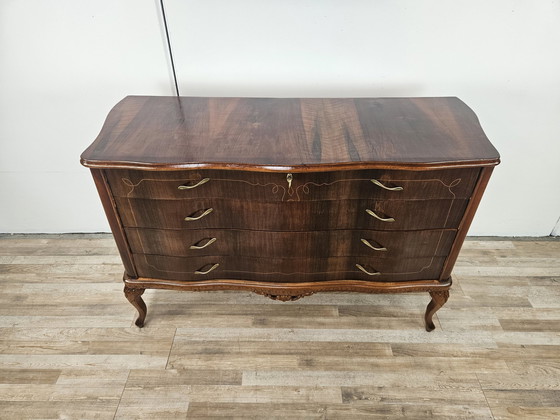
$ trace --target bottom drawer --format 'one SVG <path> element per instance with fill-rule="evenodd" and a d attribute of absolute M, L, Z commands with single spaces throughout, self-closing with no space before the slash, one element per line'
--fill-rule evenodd
<path fill-rule="evenodd" d="M 195 281 L 222 279 L 230 279 L 277 282 L 294 282 L 340 280 L 394 281 L 438 279 L 446 257 L 395 259 L 389 258 L 379 259 L 368 257 L 296 258 L 291 259 L 211 256 L 190 258 L 143 254 L 135 254 L 134 258 L 139 276 L 160 279 Z"/>

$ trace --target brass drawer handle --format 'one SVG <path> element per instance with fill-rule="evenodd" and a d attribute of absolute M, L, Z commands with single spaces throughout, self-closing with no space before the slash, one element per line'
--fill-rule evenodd
<path fill-rule="evenodd" d="M 205 238 L 199 241 L 195 244 L 190 246 L 189 250 L 190 249 L 197 250 L 203 249 L 212 244 L 218 239 L 214 237 L 215 238 Z M 205 240 L 207 241 L 202 245 L 197 245 L 200 243 L 204 241 Z"/>
<path fill-rule="evenodd" d="M 364 244 L 370 248 L 376 251 L 387 251 L 387 248 L 383 247 L 376 247 L 370 243 L 367 239 L 362 238 L 361 241 Z"/>
<path fill-rule="evenodd" d="M 193 185 L 181 185 L 177 188 L 180 190 L 184 190 L 193 189 L 202 185 L 206 183 L 211 179 L 209 178 L 204 178 L 197 183 Z"/>
<path fill-rule="evenodd" d="M 381 221 L 386 222 L 395 222 L 395 219 L 391 217 L 385 218 L 381 217 L 375 213 L 375 212 L 369 209 L 366 209 L 366 212 L 371 216 Z"/>
<path fill-rule="evenodd" d="M 377 271 L 373 272 L 370 272 L 365 268 L 361 265 L 360 264 L 356 264 L 356 267 L 360 270 L 366 274 L 370 276 L 374 276 L 381 275 L 381 273 Z"/>
<path fill-rule="evenodd" d="M 207 208 L 203 213 L 198 216 L 194 217 L 188 216 L 183 219 L 186 221 L 195 221 L 200 219 L 206 216 L 212 212 L 213 210 L 213 208 Z"/>
<path fill-rule="evenodd" d="M 219 266 L 219 263 L 214 263 L 209 269 L 205 271 L 197 270 L 193 273 L 195 274 L 200 275 L 205 275 L 209 273 L 215 269 Z"/>
<path fill-rule="evenodd" d="M 400 186 L 394 187 L 388 187 L 383 184 L 379 181 L 375 179 L 371 179 L 370 181 L 374 184 L 386 190 L 391 191 L 403 191 L 404 188 Z"/>

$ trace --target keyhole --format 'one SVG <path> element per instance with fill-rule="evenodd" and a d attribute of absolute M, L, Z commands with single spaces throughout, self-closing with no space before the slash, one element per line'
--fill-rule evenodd
<path fill-rule="evenodd" d="M 291 187 L 292 182 L 293 178 L 293 175 L 290 173 L 288 173 L 286 178 L 288 183 L 288 189 L 292 188 Z"/>

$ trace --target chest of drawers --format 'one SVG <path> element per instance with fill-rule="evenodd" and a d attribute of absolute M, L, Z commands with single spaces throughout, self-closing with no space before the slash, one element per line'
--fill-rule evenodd
<path fill-rule="evenodd" d="M 425 313 L 426 330 L 433 330 L 432 315 L 448 300 L 452 268 L 494 166 L 499 163 L 499 156 L 482 131 L 474 113 L 457 98 L 314 99 L 127 97 L 111 111 L 97 140 L 82 154 L 82 163 L 91 170 L 125 267 L 125 296 L 140 311 L 136 324 L 142 327 L 147 310 L 141 296 L 147 287 L 197 291 L 223 289 L 248 290 L 285 302 L 318 292 L 337 291 L 360 292 L 429 292 L 432 298 Z"/>

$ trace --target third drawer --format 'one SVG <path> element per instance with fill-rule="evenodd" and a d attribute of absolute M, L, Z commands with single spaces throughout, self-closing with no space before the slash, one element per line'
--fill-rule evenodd
<path fill-rule="evenodd" d="M 153 254 L 184 257 L 196 257 L 214 255 L 233 255 L 253 257 L 274 257 L 281 256 L 285 258 L 308 257 L 326 258 L 332 256 L 373 256 L 377 258 L 414 258 L 432 256 L 447 256 L 457 232 L 452 230 L 401 231 L 343 230 L 300 232 L 289 232 L 206 229 L 187 230 L 181 229 L 157 229 L 127 228 L 126 233 L 132 252 L 136 254 Z"/>

